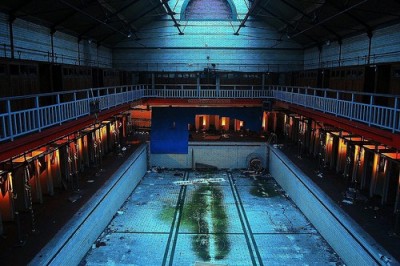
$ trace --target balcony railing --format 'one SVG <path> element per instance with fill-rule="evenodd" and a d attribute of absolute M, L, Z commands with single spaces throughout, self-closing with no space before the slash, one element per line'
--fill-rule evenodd
<path fill-rule="evenodd" d="M 349 91 L 341 91 L 326 89 L 307 88 L 279 86 L 271 86 L 269 90 L 273 90 L 274 99 L 294 104 L 308 108 L 348 119 L 352 121 L 356 121 L 364 123 L 368 125 L 384 129 L 389 130 L 393 133 L 400 133 L 400 95 L 374 94 Z"/>
<path fill-rule="evenodd" d="M 4 98 L 0 100 L 0 142 L 7 140 L 14 140 L 14 138 L 34 132 L 39 132 L 46 128 L 86 116 L 90 114 L 90 103 L 93 101 L 98 101 L 100 111 L 104 110 L 142 98 L 144 97 L 145 86 L 122 86 L 118 87 L 113 87 L 101 88 L 79 91 L 72 91 L 13 97 L 11 98 Z"/>
<path fill-rule="evenodd" d="M 99 101 L 100 111 L 143 98 L 167 98 L 184 99 L 193 98 L 208 99 L 212 98 L 247 99 L 263 99 L 270 98 L 316 110 L 392 131 L 394 133 L 400 133 L 400 96 L 373 94 L 300 87 L 272 86 L 268 87 L 239 85 L 200 85 L 183 84 L 179 85 L 142 85 L 111 87 L 24 96 L 0 99 L 0 142 L 10 140 L 34 132 L 39 132 L 46 128 L 85 116 L 90 115 L 90 102 Z"/>

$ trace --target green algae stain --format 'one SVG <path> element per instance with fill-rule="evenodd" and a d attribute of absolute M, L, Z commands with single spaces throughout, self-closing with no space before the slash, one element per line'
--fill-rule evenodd
<path fill-rule="evenodd" d="M 159 219 L 164 221 L 171 222 L 173 219 L 175 211 L 175 207 L 169 206 L 164 206 L 163 209 L 159 215 Z"/>
<path fill-rule="evenodd" d="M 211 259 L 220 260 L 224 259 L 230 253 L 230 242 L 227 234 L 229 221 L 223 204 L 224 196 L 219 184 L 202 184 L 195 189 L 190 197 L 186 198 L 182 215 L 181 226 L 188 228 L 196 234 L 192 238 L 192 248 L 199 258 L 205 261 L 210 261 Z M 172 221 L 175 213 L 175 207 L 165 205 L 159 216 L 160 220 L 171 222 Z M 210 250 L 210 246 L 212 240 L 215 246 L 214 255 Z M 205 177 L 206 178 L 214 177 L 209 173 L 207 173 Z M 213 227 L 213 232 L 210 232 L 210 227 Z M 211 217 L 211 221 L 208 221 L 207 217 Z"/>
<path fill-rule="evenodd" d="M 210 253 L 210 241 L 214 241 L 216 249 L 215 252 L 215 259 L 218 260 L 224 259 L 229 253 L 230 249 L 230 243 L 227 235 L 228 225 L 228 218 L 223 203 L 223 193 L 218 185 L 200 185 L 194 192 L 191 199 L 188 202 L 185 208 L 183 220 L 182 219 L 183 224 L 190 226 L 196 234 L 192 239 L 192 243 L 193 249 L 201 259 L 208 261 L 212 259 Z M 211 212 L 212 224 L 214 232 L 209 232 L 210 226 L 206 220 L 207 212 Z M 211 201 L 206 201 L 208 196 Z"/>

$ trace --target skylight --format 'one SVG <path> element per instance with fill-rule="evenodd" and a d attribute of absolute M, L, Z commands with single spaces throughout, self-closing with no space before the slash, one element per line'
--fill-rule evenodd
<path fill-rule="evenodd" d="M 181 15 L 181 19 L 186 20 L 236 20 L 236 12 L 233 3 L 229 0 L 191 0 L 187 2 L 187 6 L 183 8 L 183 11 Z"/>

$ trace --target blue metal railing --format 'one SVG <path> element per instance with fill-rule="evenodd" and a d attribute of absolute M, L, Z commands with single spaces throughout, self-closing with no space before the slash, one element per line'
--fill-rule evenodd
<path fill-rule="evenodd" d="M 354 121 L 362 122 L 370 126 L 375 126 L 382 129 L 389 130 L 393 133 L 400 133 L 400 95 L 375 94 L 350 91 L 341 91 L 326 89 L 307 88 L 282 86 L 271 86 L 270 88 L 273 92 L 274 99 L 294 104 L 308 108 L 348 119 Z"/>
<path fill-rule="evenodd" d="M 151 85 L 135 85 L 100 88 L 76 91 L 71 91 L 24 96 L 0 99 L 0 142 L 14 139 L 20 136 L 35 132 L 39 132 L 43 129 L 85 116 L 90 115 L 90 101 L 99 101 L 100 110 L 104 110 L 143 98 L 152 98 L 221 99 L 262 99 L 271 98 L 341 117 L 389 130 L 394 133 L 400 133 L 400 96 L 341 91 L 303 87 L 275 86 L 264 87 L 260 86 L 232 85 L 202 85 L 184 84 L 176 85 L 155 84 Z"/>
<path fill-rule="evenodd" d="M 145 86 L 141 85 L 135 86 L 126 86 L 99 88 L 80 91 L 66 91 L 62 92 L 41 94 L 8 98 L 4 98 L 0 100 L 0 122 L 1 126 L 0 133 L 0 141 L 11 140 L 20 136 L 35 132 L 39 132 L 46 128 L 86 116 L 90 114 L 90 102 L 95 101 L 99 101 L 99 105 L 100 111 L 104 110 L 139 99 L 144 97 Z"/>

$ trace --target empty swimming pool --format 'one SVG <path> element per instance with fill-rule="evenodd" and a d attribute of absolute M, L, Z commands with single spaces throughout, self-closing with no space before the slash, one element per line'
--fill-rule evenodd
<path fill-rule="evenodd" d="M 194 265 L 204 263 L 223 265 L 341 265 L 342 261 L 270 175 L 251 175 L 238 171 L 228 172 L 224 171 L 208 172 L 178 171 L 166 170 L 158 172 L 149 172 L 116 214 L 114 218 L 81 262 L 86 265 L 109 265 L 120 264 L 143 265 Z"/>

